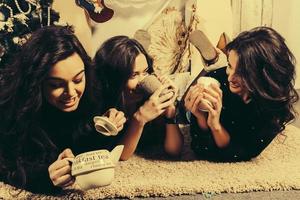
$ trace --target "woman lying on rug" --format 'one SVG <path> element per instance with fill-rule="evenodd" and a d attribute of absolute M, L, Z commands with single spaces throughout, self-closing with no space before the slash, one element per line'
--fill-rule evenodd
<path fill-rule="evenodd" d="M 227 45 L 226 49 L 228 53 L 228 67 L 219 69 L 211 72 L 206 75 L 217 79 L 220 83 L 220 87 L 216 84 L 211 84 L 209 88 L 205 88 L 201 84 L 197 84 L 191 87 L 184 100 L 186 109 L 192 112 L 191 123 L 191 128 L 192 148 L 199 158 L 214 161 L 230 162 L 250 160 L 260 154 L 277 135 L 285 129 L 285 125 L 295 118 L 295 111 L 293 105 L 299 98 L 293 86 L 295 77 L 295 60 L 293 55 L 285 44 L 284 39 L 275 30 L 265 27 L 260 27 L 240 33 L 234 40 Z M 203 106 L 208 112 L 199 110 L 199 106 Z"/>
<path fill-rule="evenodd" d="M 57 26 L 50 26 L 41 29 L 34 33 L 17 56 L 13 64 L 1 70 L 0 106 L 1 110 L 0 117 L 1 122 L 0 129 L 0 181 L 37 193 L 53 193 L 74 183 L 74 179 L 70 174 L 70 164 L 66 159 L 82 152 L 109 147 L 114 144 L 107 138 L 93 131 L 91 120 L 95 111 L 101 111 L 100 106 L 101 101 L 91 96 L 90 92 L 92 83 L 90 59 L 70 28 Z M 123 113 L 111 108 L 107 114 L 120 132 L 126 119 Z"/>
<path fill-rule="evenodd" d="M 138 145 L 139 149 L 144 148 L 159 144 L 163 145 L 166 153 L 173 156 L 179 155 L 181 151 L 183 143 L 183 138 L 178 126 L 173 121 L 175 114 L 175 109 L 174 102 L 176 98 L 176 90 L 174 84 L 169 80 L 165 78 L 161 77 L 162 86 L 153 93 L 150 97 L 146 97 L 139 89 L 138 83 L 149 74 L 153 73 L 152 60 L 146 52 L 142 45 L 135 40 L 131 39 L 126 36 L 117 36 L 106 40 L 97 52 L 95 58 L 96 69 L 98 78 L 103 81 L 104 89 L 104 93 L 106 101 L 106 107 L 116 107 L 123 111 L 128 119 L 121 141 L 124 145 L 124 149 L 120 159 L 127 160 L 135 151 Z"/>

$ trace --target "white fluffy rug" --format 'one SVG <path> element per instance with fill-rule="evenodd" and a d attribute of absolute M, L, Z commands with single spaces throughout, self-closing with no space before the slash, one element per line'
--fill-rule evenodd
<path fill-rule="evenodd" d="M 57 199 L 62 198 L 66 199 L 70 198 L 82 199 L 95 199 L 119 197 L 132 198 L 136 196 L 141 196 L 145 197 L 154 196 L 171 196 L 185 194 L 206 193 L 237 192 L 260 191 L 285 190 L 300 189 L 300 129 L 289 124 L 284 132 L 287 136 L 286 141 L 282 142 L 282 137 L 278 136 L 264 152 L 258 157 L 249 162 L 233 163 L 212 163 L 204 161 L 193 160 L 193 156 L 189 148 L 188 141 L 181 161 L 177 161 L 153 159 L 148 159 L 138 156 L 134 156 L 129 161 L 120 162 L 116 170 L 116 178 L 110 186 L 90 190 L 83 193 L 71 190 L 60 196 L 45 196 L 32 194 L 28 192 L 22 191 L 18 196 L 14 196 L 18 191 L 11 186 L 0 183 L 0 199 L 10 199 L 14 198 L 21 199 Z"/>

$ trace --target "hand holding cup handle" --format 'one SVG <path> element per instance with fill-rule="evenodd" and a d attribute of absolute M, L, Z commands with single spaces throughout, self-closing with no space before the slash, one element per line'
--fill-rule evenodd
<path fill-rule="evenodd" d="M 115 168 L 123 151 L 124 145 L 117 145 L 111 152 L 106 149 L 100 149 L 81 153 L 77 155 L 73 158 L 70 157 L 64 158 L 64 161 L 69 163 L 71 170 L 71 174 L 73 178 L 73 184 L 76 178 L 76 184 L 79 188 L 77 189 L 86 190 L 94 188 L 105 186 L 111 184 L 114 178 Z"/>
<path fill-rule="evenodd" d="M 59 158 L 48 167 L 49 176 L 53 184 L 54 185 L 63 188 L 67 187 L 73 184 L 75 181 L 74 177 L 71 176 L 71 164 L 69 161 L 74 159 L 74 156 L 71 150 L 69 149 L 65 149 L 58 157 Z"/>

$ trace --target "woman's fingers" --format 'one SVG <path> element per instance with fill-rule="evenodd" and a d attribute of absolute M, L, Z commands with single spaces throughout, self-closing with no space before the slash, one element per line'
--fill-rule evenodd
<path fill-rule="evenodd" d="M 160 104 L 159 109 L 163 111 L 161 113 L 165 111 L 165 109 L 171 105 L 173 105 L 174 102 L 170 99 Z"/>
<path fill-rule="evenodd" d="M 219 110 L 221 108 L 222 104 L 222 96 L 219 95 L 222 95 L 222 92 L 218 91 L 217 88 L 213 88 L 211 89 L 204 89 L 204 90 L 203 94 L 205 99 L 209 101 L 213 106 L 213 108 Z"/>
<path fill-rule="evenodd" d="M 65 159 L 61 160 L 58 160 L 51 164 L 48 169 L 50 173 L 62 168 L 68 165 L 69 165 L 69 161 Z"/>
<path fill-rule="evenodd" d="M 191 109 L 191 104 L 192 106 L 191 101 L 191 95 L 192 91 L 195 86 L 191 86 L 188 91 L 184 99 L 184 104 L 186 109 L 189 110 Z"/>
<path fill-rule="evenodd" d="M 51 181 L 52 179 L 53 184 L 57 186 L 61 184 L 62 180 L 65 180 L 60 178 L 63 177 L 67 176 L 65 175 L 72 176 L 70 175 L 71 171 L 71 166 L 69 162 L 65 159 L 61 160 L 59 160 L 55 162 L 51 165 L 50 166 L 48 170 L 49 170 L 49 174 Z"/>
<path fill-rule="evenodd" d="M 207 109 L 210 114 L 210 115 L 215 116 L 216 112 L 214 108 L 211 106 L 207 106 Z"/>
<path fill-rule="evenodd" d="M 66 148 L 63 152 L 59 154 L 58 159 L 59 160 L 63 159 L 64 158 L 70 157 L 74 157 L 74 155 L 71 150 L 72 149 Z"/>
<path fill-rule="evenodd" d="M 63 186 L 60 187 L 64 188 L 72 185 L 75 183 L 75 178 L 74 177 L 70 177 L 72 178 L 65 183 L 61 185 Z"/>
<path fill-rule="evenodd" d="M 57 186 L 61 186 L 62 182 L 66 181 L 67 180 L 63 178 L 63 179 L 60 177 L 67 177 L 71 176 L 71 165 L 67 158 L 74 158 L 74 156 L 71 150 L 72 149 L 66 149 L 61 153 L 60 153 L 57 160 L 51 164 L 48 168 L 49 176 L 53 184 Z"/>
<path fill-rule="evenodd" d="M 218 93 L 219 96 L 222 100 L 223 94 L 223 93 L 220 87 L 218 86 L 220 85 L 215 84 L 211 84 L 211 86 L 214 90 L 214 91 Z"/>
<path fill-rule="evenodd" d="M 117 127 L 122 125 L 126 122 L 126 118 L 123 112 L 121 114 L 120 112 L 120 116 L 119 114 L 115 119 Z"/>
<path fill-rule="evenodd" d="M 214 104 L 217 102 L 217 97 L 214 96 L 207 92 L 203 92 L 203 98 L 207 100 L 211 103 Z"/>
<path fill-rule="evenodd" d="M 59 177 L 65 175 L 65 174 L 69 174 L 71 171 L 71 166 L 68 162 L 68 164 L 58 169 L 53 173 L 55 177 L 56 176 Z"/>
<path fill-rule="evenodd" d="M 166 89 L 164 93 L 158 97 L 160 103 L 162 103 L 172 99 L 174 99 L 175 93 L 174 91 L 170 89 Z"/>
<path fill-rule="evenodd" d="M 199 85 L 196 85 L 196 87 L 195 85 L 191 91 L 191 93 L 188 100 L 192 106 L 193 104 L 194 106 L 196 99 L 199 97 L 197 96 L 201 96 L 202 98 L 203 87 Z"/>
<path fill-rule="evenodd" d="M 64 174 L 66 175 L 61 176 L 57 179 L 56 180 L 54 185 L 57 186 L 64 187 L 68 187 L 66 186 L 72 185 L 70 184 L 75 182 L 74 176 L 73 178 L 70 174 Z"/>
<path fill-rule="evenodd" d="M 75 157 L 71 150 L 71 149 L 68 148 L 66 149 L 61 153 L 59 155 L 57 160 L 49 166 L 48 170 L 50 171 L 48 172 L 52 172 L 56 170 L 64 167 L 65 166 L 69 165 L 69 161 L 66 159 L 63 158 L 73 158 Z"/>
<path fill-rule="evenodd" d="M 68 164 L 60 168 L 55 169 L 51 174 L 51 176 L 50 176 L 52 180 L 56 180 L 60 178 L 62 176 L 67 175 L 65 174 L 70 174 L 71 170 L 71 166 Z"/>
<path fill-rule="evenodd" d="M 123 117 L 117 120 L 116 120 L 115 124 L 117 128 L 118 131 L 121 131 L 123 128 L 126 121 L 126 119 L 123 115 Z"/>
<path fill-rule="evenodd" d="M 213 89 L 214 88 L 209 87 L 207 88 L 205 88 L 204 87 L 203 92 L 206 93 L 215 98 L 218 98 L 219 96 L 218 92 Z"/>
<path fill-rule="evenodd" d="M 195 100 L 192 105 L 192 111 L 198 111 L 199 107 L 199 104 L 202 103 L 203 95 L 201 94 L 203 93 L 199 94 Z"/>
<path fill-rule="evenodd" d="M 112 121 L 113 120 L 114 120 L 118 112 L 118 110 L 114 108 L 110 108 L 104 115 L 108 117 L 108 119 Z"/>
<path fill-rule="evenodd" d="M 118 109 L 112 108 L 111 108 L 107 114 L 108 114 L 108 117 L 109 121 L 110 121 L 117 127 L 118 131 L 122 130 L 125 122 L 126 122 L 126 118 L 123 112 L 121 111 L 116 110 Z"/>

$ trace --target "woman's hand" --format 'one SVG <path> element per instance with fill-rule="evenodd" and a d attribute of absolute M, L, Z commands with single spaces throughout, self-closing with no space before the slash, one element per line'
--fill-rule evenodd
<path fill-rule="evenodd" d="M 69 149 L 65 149 L 58 157 L 58 159 L 50 165 L 48 169 L 49 175 L 50 178 L 53 184 L 53 185 L 64 188 L 69 186 L 73 184 L 75 182 L 75 178 L 71 176 L 71 165 L 69 161 L 68 162 L 68 158 L 74 158 L 74 156 L 71 150 Z"/>
<path fill-rule="evenodd" d="M 174 99 L 172 98 L 174 94 L 173 90 L 169 88 L 171 84 L 167 83 L 169 84 L 164 84 L 152 94 L 148 100 L 141 106 L 135 114 L 136 118 L 140 123 L 145 124 L 150 121 L 151 121 L 156 118 L 164 112 L 165 112 L 166 108 L 174 104 Z"/>
<path fill-rule="evenodd" d="M 190 111 L 197 119 L 206 117 L 206 113 L 205 112 L 200 110 L 199 107 L 200 103 L 202 103 L 204 107 L 205 108 L 209 107 L 209 103 L 208 105 L 204 100 L 203 102 L 204 97 L 203 94 L 204 88 L 202 85 L 198 84 L 195 85 L 190 87 L 188 92 L 184 99 L 184 103 L 186 110 Z"/>
<path fill-rule="evenodd" d="M 175 84 L 171 79 L 166 76 L 162 76 L 157 78 L 163 83 L 161 84 L 169 84 L 168 90 L 169 88 L 172 93 L 173 91 L 173 97 L 171 98 L 172 104 L 166 108 L 165 113 L 165 117 L 168 118 L 174 118 L 176 114 L 176 111 L 175 102 L 178 95 L 178 89 Z"/>
<path fill-rule="evenodd" d="M 109 121 L 113 123 L 117 128 L 118 132 L 122 130 L 124 126 L 124 124 L 126 121 L 126 119 L 124 113 L 122 111 L 118 111 L 118 110 L 114 108 L 110 108 L 104 115 L 105 116 L 109 119 Z"/>
<path fill-rule="evenodd" d="M 220 120 L 220 116 L 222 108 L 222 91 L 219 87 L 219 86 L 215 84 L 211 84 L 209 88 L 207 90 L 206 87 L 203 91 L 203 98 L 204 98 L 212 103 L 213 106 L 211 106 L 207 107 L 208 111 L 208 116 L 207 123 L 211 130 L 216 130 L 221 128 Z"/>

